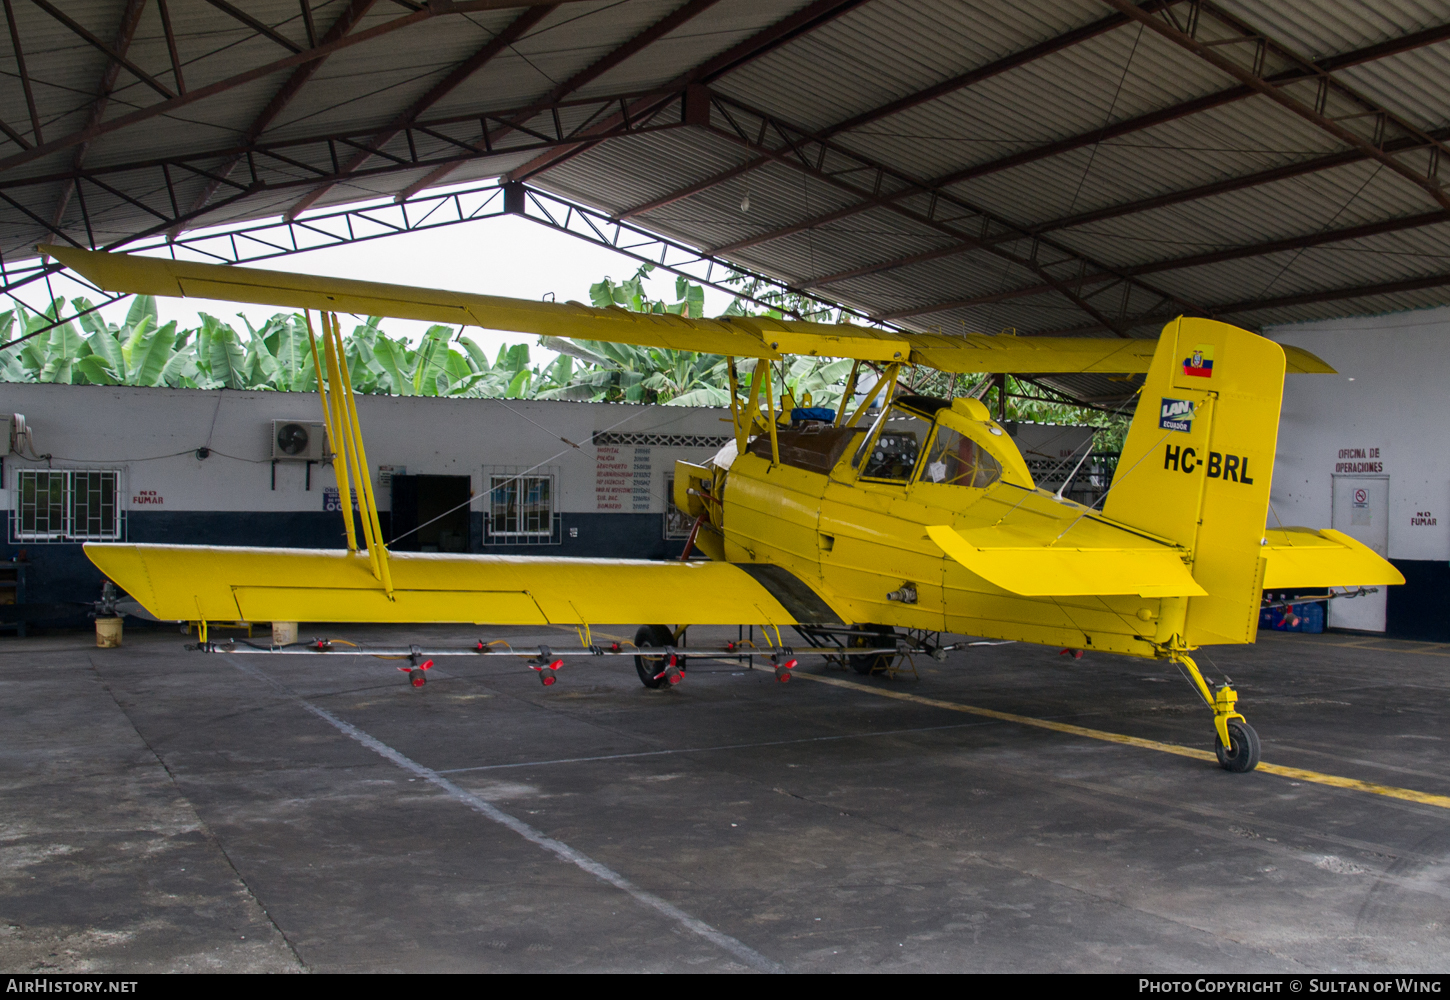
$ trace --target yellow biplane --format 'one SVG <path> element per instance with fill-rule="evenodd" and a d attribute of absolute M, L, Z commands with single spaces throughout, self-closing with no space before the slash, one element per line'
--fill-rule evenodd
<path fill-rule="evenodd" d="M 1284 373 L 1333 372 L 1319 358 L 1222 323 L 1189 317 L 1173 320 L 1156 340 L 931 335 L 760 318 L 694 319 L 49 247 L 40 249 L 108 291 L 210 298 L 315 311 L 321 315 L 325 414 L 341 496 L 358 487 L 359 525 L 346 513 L 347 551 L 92 543 L 85 552 L 99 568 L 157 618 L 195 621 L 250 620 L 576 626 L 590 652 L 589 625 L 645 622 L 635 641 L 660 653 L 635 662 L 647 686 L 675 682 L 686 625 L 754 624 L 773 634 L 778 676 L 790 676 L 781 629 L 794 626 L 813 643 L 833 642 L 859 671 L 869 672 L 901 653 L 940 650 L 944 632 L 1165 660 L 1180 664 L 1213 714 L 1219 760 L 1229 771 L 1251 771 L 1259 759 L 1259 738 L 1236 708 L 1237 694 L 1227 682 L 1212 690 L 1189 654 L 1200 645 L 1254 643 L 1264 590 L 1403 584 L 1399 571 L 1358 541 L 1334 530 L 1266 527 Z M 422 320 L 554 336 L 709 352 L 730 358 L 734 439 L 704 465 L 677 464 L 674 501 L 696 519 L 692 542 L 709 561 L 674 562 L 390 552 L 383 543 L 337 324 L 338 312 Z M 1145 380 L 1111 488 L 1098 511 L 1037 487 L 1014 442 L 976 398 L 940 399 L 900 392 L 897 375 L 914 365 L 973 373 L 1144 373 Z M 793 354 L 856 359 L 842 408 L 827 419 L 793 421 L 791 401 L 774 399 L 770 378 L 752 378 L 749 393 L 741 391 L 736 359 L 765 364 Z M 882 374 L 855 412 L 845 412 L 863 365 L 877 366 Z M 547 685 L 557 664 L 544 649 L 536 666 Z"/>

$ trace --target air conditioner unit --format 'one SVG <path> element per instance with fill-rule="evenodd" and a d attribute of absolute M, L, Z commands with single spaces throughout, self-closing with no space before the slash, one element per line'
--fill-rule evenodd
<path fill-rule="evenodd" d="M 325 423 L 318 421 L 273 419 L 272 424 L 272 460 L 277 461 L 322 461 L 326 455 Z"/>

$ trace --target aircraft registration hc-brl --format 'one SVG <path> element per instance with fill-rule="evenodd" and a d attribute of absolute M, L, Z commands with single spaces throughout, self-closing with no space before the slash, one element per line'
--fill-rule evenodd
<path fill-rule="evenodd" d="M 800 655 L 832 653 L 866 674 L 910 654 L 945 654 L 944 633 L 1172 661 L 1183 670 L 1213 714 L 1218 760 L 1229 771 L 1250 771 L 1259 761 L 1259 741 L 1227 680 L 1212 689 L 1189 654 L 1201 645 L 1254 643 L 1264 590 L 1400 585 L 1400 572 L 1364 545 L 1332 529 L 1266 527 L 1284 374 L 1333 372 L 1319 358 L 1226 324 L 1193 317 L 1168 322 L 1158 340 L 932 335 L 762 318 L 693 319 L 51 247 L 40 248 L 107 291 L 207 298 L 294 308 L 320 315 L 323 408 L 341 496 L 356 486 L 360 514 L 345 513 L 347 551 L 87 543 L 88 558 L 156 618 L 199 622 L 203 649 L 246 648 L 206 641 L 205 622 L 233 620 L 574 626 L 583 646 L 564 652 L 541 647 L 531 664 L 546 685 L 554 681 L 560 653 L 633 656 L 644 684 L 676 684 L 683 668 L 686 625 L 761 626 L 771 648 L 688 649 L 697 656 L 770 655 L 783 681 Z M 388 551 L 382 540 L 336 314 L 405 318 L 537 334 L 715 353 L 729 358 L 734 439 L 703 465 L 677 462 L 674 502 L 696 519 L 691 542 L 708 560 L 662 562 Z M 897 376 L 907 365 L 971 373 L 1144 373 L 1145 379 L 1113 481 L 1099 511 L 1037 488 L 1018 449 L 980 401 L 901 393 Z M 775 400 L 770 378 L 737 378 L 740 362 L 766 365 L 792 354 L 855 359 L 840 413 Z M 593 642 L 589 626 L 643 622 L 632 650 Z M 860 406 L 846 413 L 862 370 L 879 374 Z M 794 627 L 812 648 L 787 648 L 780 629 Z M 469 655 L 520 655 L 479 641 Z M 417 646 L 413 654 L 410 678 L 423 683 Z M 316 651 L 315 642 L 270 651 Z"/>

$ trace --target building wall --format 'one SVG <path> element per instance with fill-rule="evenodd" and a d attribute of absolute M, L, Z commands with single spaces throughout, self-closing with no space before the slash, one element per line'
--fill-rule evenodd
<path fill-rule="evenodd" d="M 664 537 L 667 486 L 676 458 L 702 462 L 731 434 L 727 409 L 531 401 L 361 396 L 356 399 L 386 538 L 390 538 L 389 490 L 379 485 L 379 466 L 405 467 L 409 474 L 470 476 L 473 493 L 471 550 L 574 556 L 665 557 L 678 554 L 683 542 Z M 322 407 L 316 394 L 20 384 L 0 384 L 0 413 L 24 413 L 43 461 L 5 456 L 0 504 L 7 523 L 16 500 L 17 473 L 26 468 L 118 469 L 129 541 L 341 548 L 345 542 L 340 514 L 324 510 L 328 488 L 337 485 L 330 467 L 271 459 L 272 419 L 319 420 Z M 495 547 L 481 544 L 490 472 L 518 473 L 536 466 L 554 475 L 561 530 L 558 545 Z M 29 601 L 94 600 L 101 580 L 77 544 L 18 542 L 8 524 L 3 551 L 7 557 L 23 547 L 29 561 Z M 212 451 L 203 461 L 194 454 L 203 445 Z"/>
<path fill-rule="evenodd" d="M 1330 526 L 1332 514 L 1332 478 L 1335 474 L 1380 473 L 1389 476 L 1388 557 L 1407 577 L 1407 586 L 1389 588 L 1386 621 L 1387 635 L 1450 642 L 1450 450 L 1450 398 L 1444 388 L 1450 369 L 1443 354 L 1450 337 L 1450 309 L 1443 308 L 1268 328 L 1265 333 L 1273 339 L 1312 351 L 1338 370 L 1338 375 L 1290 375 L 1286 381 L 1272 494 L 1273 512 L 1285 525 Z"/>

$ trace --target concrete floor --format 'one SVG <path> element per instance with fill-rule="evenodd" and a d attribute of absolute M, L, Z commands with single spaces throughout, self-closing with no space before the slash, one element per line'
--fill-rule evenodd
<path fill-rule="evenodd" d="M 869 679 L 809 665 L 802 672 L 845 683 L 774 683 L 770 673 L 698 661 L 678 690 L 646 691 L 627 660 L 569 664 L 549 690 L 511 660 L 447 659 L 414 691 L 389 661 L 187 654 L 177 634 L 129 632 L 124 649 L 97 651 L 81 633 L 0 642 L 0 969 L 7 971 L 297 970 L 600 971 L 1444 971 L 1450 968 L 1450 809 L 1270 774 L 1231 775 L 1202 760 L 971 715 L 887 692 L 987 708 L 1198 748 L 1210 747 L 1211 722 L 1184 683 L 1159 664 L 1016 645 L 972 649 L 923 668 L 920 681 Z M 1213 652 L 1206 674 L 1231 673 L 1270 763 L 1450 796 L 1450 648 L 1335 636 L 1270 636 L 1257 646 Z M 327 633 L 378 643 L 405 633 L 337 626 Z M 510 630 L 514 643 L 570 644 L 570 634 Z M 408 632 L 413 641 L 469 641 L 473 630 Z"/>

